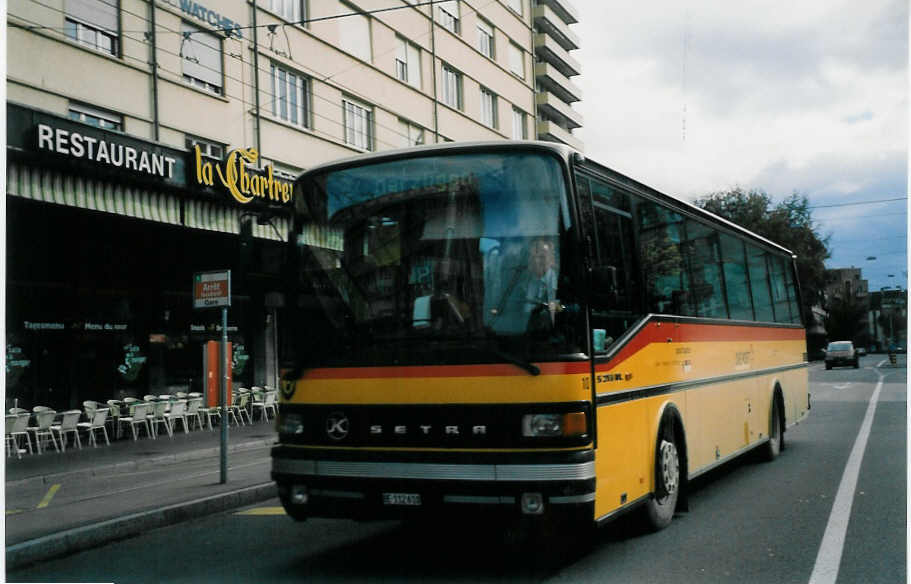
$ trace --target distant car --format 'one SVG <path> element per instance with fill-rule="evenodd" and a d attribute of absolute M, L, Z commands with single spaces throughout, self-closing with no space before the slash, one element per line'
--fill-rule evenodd
<path fill-rule="evenodd" d="M 863 356 L 867 355 L 867 350 L 863 347 L 857 347 L 856 350 L 858 356 Z"/>
<path fill-rule="evenodd" d="M 825 360 L 825 367 L 828 371 L 834 366 L 849 365 L 855 368 L 859 368 L 859 357 L 851 341 L 836 341 L 831 343 L 827 346 Z"/>

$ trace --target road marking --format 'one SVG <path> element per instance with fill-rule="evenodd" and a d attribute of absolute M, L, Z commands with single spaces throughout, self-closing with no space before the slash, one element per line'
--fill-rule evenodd
<path fill-rule="evenodd" d="M 884 377 L 880 373 L 880 378 L 870 399 L 865 416 L 846 465 L 832 508 L 823 538 L 809 582 L 811 584 L 832 584 L 836 582 L 845 541 L 846 532 L 850 518 L 854 495 L 865 449 L 869 437 L 876 408 Z"/>
<path fill-rule="evenodd" d="M 37 508 L 44 508 L 48 506 L 51 500 L 54 496 L 61 486 L 60 484 L 53 484 L 40 503 L 37 506 Z"/>
<path fill-rule="evenodd" d="M 16 509 L 6 509 L 5 511 L 5 515 L 20 513 L 22 512 L 22 510 Z"/>
<path fill-rule="evenodd" d="M 284 508 L 279 506 L 280 507 L 262 507 L 241 511 L 234 514 L 239 515 L 253 515 L 257 516 L 272 515 L 286 515 Z"/>
<path fill-rule="evenodd" d="M 845 389 L 853 384 L 850 382 L 846 383 L 834 385 L 834 389 L 840 389 L 838 390 Z"/>

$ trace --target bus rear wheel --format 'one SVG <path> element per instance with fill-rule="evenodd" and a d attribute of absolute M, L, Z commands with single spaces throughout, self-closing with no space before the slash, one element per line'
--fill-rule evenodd
<path fill-rule="evenodd" d="M 644 514 L 647 526 L 653 531 L 657 531 L 669 525 L 674 515 L 680 491 L 680 485 L 681 469 L 679 453 L 674 436 L 665 436 L 660 441 L 658 449 L 656 464 L 656 492 L 645 504 Z"/>
<path fill-rule="evenodd" d="M 770 414 L 769 431 L 769 438 L 763 449 L 763 459 L 767 461 L 772 461 L 778 457 L 783 446 L 783 430 L 781 404 L 780 398 L 776 395 L 774 399 Z"/>

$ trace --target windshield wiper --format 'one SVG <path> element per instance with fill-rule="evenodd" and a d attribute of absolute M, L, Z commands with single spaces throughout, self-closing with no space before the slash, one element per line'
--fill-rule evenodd
<path fill-rule="evenodd" d="M 482 352 L 491 354 L 510 364 L 514 365 L 524 370 L 534 376 L 538 376 L 541 372 L 540 368 L 532 363 L 519 358 L 511 354 L 495 348 L 483 347 L 473 347 Z"/>

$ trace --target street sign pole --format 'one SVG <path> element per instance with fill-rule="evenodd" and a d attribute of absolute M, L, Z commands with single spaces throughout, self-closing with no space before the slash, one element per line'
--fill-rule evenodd
<path fill-rule="evenodd" d="M 227 481 L 227 455 L 228 433 L 227 394 L 228 365 L 227 364 L 227 351 L 228 335 L 227 316 L 228 312 L 227 307 L 222 307 L 222 340 L 220 350 L 220 398 L 221 408 L 220 412 L 221 428 L 220 453 L 220 482 L 224 485 Z"/>
<path fill-rule="evenodd" d="M 220 379 L 219 393 L 221 434 L 220 438 L 220 482 L 223 484 L 227 482 L 228 418 L 227 410 L 228 406 L 228 382 L 230 371 L 227 361 L 228 327 L 228 308 L 231 304 L 231 273 L 230 270 L 194 273 L 193 294 L 194 309 L 222 307 L 222 336 L 219 351 L 219 363 L 218 371 Z"/>

